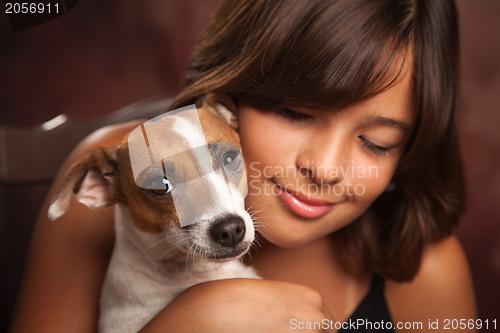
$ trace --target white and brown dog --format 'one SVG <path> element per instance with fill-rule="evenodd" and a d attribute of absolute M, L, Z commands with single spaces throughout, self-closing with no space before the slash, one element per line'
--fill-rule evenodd
<path fill-rule="evenodd" d="M 200 108 L 194 108 L 200 123 L 193 123 L 189 118 L 172 115 L 175 125 L 161 126 L 157 118 L 142 125 L 128 135 L 118 146 L 94 151 L 69 169 L 49 208 L 49 217 L 55 220 L 68 210 L 74 192 L 80 202 L 94 209 L 115 205 L 115 223 L 116 241 L 101 293 L 99 327 L 100 332 L 136 332 L 180 293 L 191 286 L 205 281 L 230 278 L 259 278 L 254 270 L 238 261 L 249 249 L 254 239 L 254 225 L 243 204 L 246 186 L 246 175 L 241 157 L 238 135 L 234 129 L 236 117 L 228 109 L 234 107 L 223 97 L 211 95 L 204 100 Z M 204 140 L 206 144 L 200 154 L 198 147 Z"/>

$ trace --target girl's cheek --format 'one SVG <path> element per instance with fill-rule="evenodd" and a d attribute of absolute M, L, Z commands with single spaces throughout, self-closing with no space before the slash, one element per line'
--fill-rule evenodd
<path fill-rule="evenodd" d="M 352 186 L 352 190 L 355 200 L 370 204 L 384 192 L 391 180 L 395 171 L 396 162 L 392 161 L 384 161 L 384 163 L 362 163 L 358 164 L 355 170 L 351 175 Z"/>

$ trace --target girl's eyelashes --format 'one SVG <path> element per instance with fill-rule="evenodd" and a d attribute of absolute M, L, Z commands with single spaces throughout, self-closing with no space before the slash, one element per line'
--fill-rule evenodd
<path fill-rule="evenodd" d="M 286 119 L 291 122 L 304 121 L 309 119 L 313 119 L 313 116 L 300 112 L 287 108 L 283 108 L 273 111 L 278 115 Z M 378 156 L 384 156 L 389 153 L 392 147 L 385 147 L 377 145 L 372 142 L 361 135 L 358 137 L 362 145 L 366 148 L 372 153 Z"/>
<path fill-rule="evenodd" d="M 312 117 L 306 114 L 296 111 L 287 108 L 283 108 L 275 111 L 277 114 L 293 122 L 294 121 L 299 121 L 309 119 L 313 118 Z"/>
<path fill-rule="evenodd" d="M 382 156 L 386 155 L 390 150 L 392 148 L 388 147 L 383 147 L 373 144 L 373 143 L 362 136 L 359 136 L 359 138 L 362 144 L 373 153 L 377 155 Z"/>

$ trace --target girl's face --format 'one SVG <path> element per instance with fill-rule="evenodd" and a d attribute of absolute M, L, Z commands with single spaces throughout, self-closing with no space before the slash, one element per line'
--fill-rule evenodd
<path fill-rule="evenodd" d="M 247 205 L 261 223 L 260 232 L 268 241 L 283 247 L 295 247 L 322 237 L 347 225 L 359 217 L 388 186 L 397 166 L 411 131 L 414 119 L 411 91 L 411 75 L 403 75 L 393 87 L 368 100 L 341 110 L 322 111 L 298 108 L 269 111 L 256 109 L 247 105 L 239 105 L 239 130 L 242 147 L 247 166 L 249 191 Z"/>

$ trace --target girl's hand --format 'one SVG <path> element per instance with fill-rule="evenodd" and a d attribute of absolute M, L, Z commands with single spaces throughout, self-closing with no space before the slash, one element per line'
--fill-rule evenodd
<path fill-rule="evenodd" d="M 297 331 L 292 328 L 298 323 L 311 323 L 320 322 L 326 318 L 331 319 L 327 314 L 320 293 L 301 285 L 277 281 L 246 279 L 230 279 L 203 283 L 192 287 L 188 289 L 180 295 L 152 320 L 141 332 L 215 332 L 219 333 L 250 332 L 269 332 L 276 333 Z M 327 332 L 320 329 L 307 331 L 310 332 Z"/>

